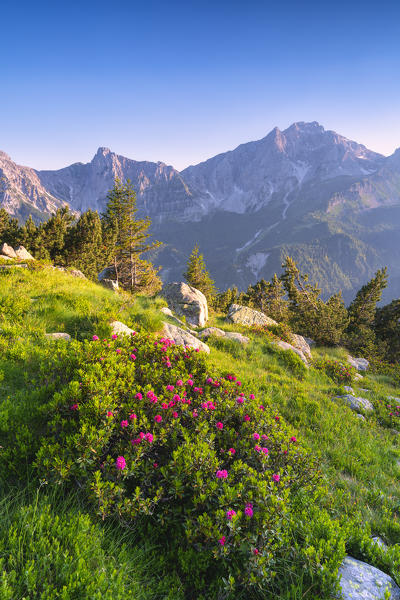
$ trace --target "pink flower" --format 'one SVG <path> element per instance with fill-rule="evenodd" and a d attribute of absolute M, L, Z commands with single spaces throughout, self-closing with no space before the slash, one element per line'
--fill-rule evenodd
<path fill-rule="evenodd" d="M 238 381 L 237 380 L 236 385 L 240 387 L 242 385 L 240 381 Z"/>
<path fill-rule="evenodd" d="M 279 421 L 280 419 L 280 417 L 278 416 L 276 416 L 274 417 L 276 421 Z"/>
<path fill-rule="evenodd" d="M 260 410 L 264 411 L 264 407 L 265 406 L 261 405 L 259 406 L 259 410 Z"/>
<path fill-rule="evenodd" d="M 173 401 L 175 402 L 179 402 L 181 399 L 179 395 L 177 394 L 176 393 L 173 397 Z"/>
<path fill-rule="evenodd" d="M 113 340 L 116 340 L 118 336 L 115 334 L 114 334 L 111 336 Z"/>
<path fill-rule="evenodd" d="M 221 546 L 224 546 L 226 542 L 226 538 L 227 537 L 223 536 L 218 540 Z"/>
<path fill-rule="evenodd" d="M 132 353 L 131 355 L 130 353 L 130 357 L 133 361 L 136 360 L 136 355 Z"/>
<path fill-rule="evenodd" d="M 280 475 L 278 474 L 273 474 L 272 477 L 274 481 L 279 482 L 280 480 Z"/>
<path fill-rule="evenodd" d="M 254 433 L 253 434 L 253 438 L 254 440 L 258 440 L 260 439 L 260 435 L 256 432 Z"/>
<path fill-rule="evenodd" d="M 243 419 L 245 421 L 250 421 L 250 416 L 247 414 L 246 414 Z"/>
<path fill-rule="evenodd" d="M 98 341 L 99 339 L 100 338 L 96 335 L 93 335 L 92 340 L 94 341 Z"/>
<path fill-rule="evenodd" d="M 154 468 L 158 468 L 158 463 L 156 462 L 154 462 L 153 465 Z"/>
<path fill-rule="evenodd" d="M 290 441 L 294 443 L 297 442 L 297 438 L 294 436 L 293 435 L 290 439 Z"/>
<path fill-rule="evenodd" d="M 177 386 L 183 386 L 183 382 L 182 380 L 178 380 L 176 383 Z"/>
<path fill-rule="evenodd" d="M 76 404 L 74 404 L 70 406 L 70 410 L 74 411 L 78 410 L 79 407 L 78 404 L 74 403 Z"/>
<path fill-rule="evenodd" d="M 217 428 L 221 430 L 224 428 L 222 427 L 224 427 L 222 422 L 217 422 L 216 425 Z"/>
<path fill-rule="evenodd" d="M 165 410 L 168 409 L 168 404 L 166 403 L 162 403 L 161 407 Z"/>
<path fill-rule="evenodd" d="M 135 396 L 136 399 L 140 400 L 144 397 L 143 396 L 139 391 Z"/>
<path fill-rule="evenodd" d="M 236 515 L 237 513 L 233 510 L 231 509 L 226 512 L 226 516 L 228 520 L 232 520 L 232 517 Z"/>
<path fill-rule="evenodd" d="M 122 470 L 125 469 L 126 465 L 126 462 L 124 457 L 122 456 L 118 456 L 116 460 L 116 467 L 118 470 Z"/>
<path fill-rule="evenodd" d="M 128 427 L 129 424 L 127 420 L 122 420 L 121 423 L 121 427 L 124 428 Z"/>
<path fill-rule="evenodd" d="M 258 444 L 257 446 L 256 444 L 255 449 L 257 452 L 261 452 L 261 448 Z"/>
<path fill-rule="evenodd" d="M 129 419 L 132 420 L 133 420 L 137 419 L 137 415 L 133 413 L 129 415 Z"/>
<path fill-rule="evenodd" d="M 154 418 L 154 419 L 157 423 L 161 423 L 162 421 L 162 416 L 160 415 L 156 415 Z"/>
<path fill-rule="evenodd" d="M 109 411 L 107 413 L 107 417 L 113 417 L 113 412 Z"/>
<path fill-rule="evenodd" d="M 153 434 L 149 433 L 147 433 L 144 435 L 144 439 L 150 443 L 154 442 L 153 441 Z"/>
<path fill-rule="evenodd" d="M 172 418 L 178 418 L 178 413 L 177 412 L 173 412 L 172 416 L 174 417 Z"/>
<path fill-rule="evenodd" d="M 268 440 L 269 439 L 267 435 L 265 434 L 264 434 L 261 436 L 263 440 Z"/>
<path fill-rule="evenodd" d="M 265 455 L 267 455 L 269 452 L 268 448 L 264 447 L 262 449 L 262 453 Z"/>
<path fill-rule="evenodd" d="M 254 394 L 250 394 L 249 397 L 249 399 L 254 400 L 255 399 L 255 395 Z"/>
<path fill-rule="evenodd" d="M 243 397 L 238 397 L 237 399 L 237 403 L 239 404 L 243 404 L 244 402 L 244 401 Z"/>
<path fill-rule="evenodd" d="M 253 553 L 254 555 L 258 555 L 259 553 L 259 551 L 256 547 L 254 550 L 253 548 Z"/>
<path fill-rule="evenodd" d="M 233 455 L 237 452 L 236 451 L 234 448 L 230 448 L 228 451 L 228 454 L 229 452 L 232 456 Z"/>
<path fill-rule="evenodd" d="M 193 386 L 194 383 L 192 379 L 188 379 L 186 383 L 188 384 L 186 385 Z"/>
<path fill-rule="evenodd" d="M 220 479 L 226 479 L 228 477 L 228 473 L 227 470 L 218 470 L 216 473 L 216 477 Z"/>
<path fill-rule="evenodd" d="M 253 515 L 253 507 L 251 503 L 247 503 L 245 509 L 245 515 L 251 518 Z"/>
<path fill-rule="evenodd" d="M 141 443 L 141 439 L 140 437 L 132 440 L 131 439 L 131 444 L 134 445 L 139 445 Z"/>
<path fill-rule="evenodd" d="M 174 386 L 170 384 L 171 385 L 167 385 L 166 388 L 168 391 L 172 391 L 174 390 Z"/>
<path fill-rule="evenodd" d="M 119 354 L 121 353 L 121 349 L 117 348 L 119 349 L 116 349 L 116 353 Z"/>

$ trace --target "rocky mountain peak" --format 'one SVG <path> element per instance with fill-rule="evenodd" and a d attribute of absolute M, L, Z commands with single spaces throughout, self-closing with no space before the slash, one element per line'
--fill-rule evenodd
<path fill-rule="evenodd" d="M 11 159 L 9 155 L 4 152 L 0 150 L 0 160 L 5 161 L 11 161 Z"/>

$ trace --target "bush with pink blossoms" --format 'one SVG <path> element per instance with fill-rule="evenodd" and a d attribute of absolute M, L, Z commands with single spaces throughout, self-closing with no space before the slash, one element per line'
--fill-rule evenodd
<path fill-rule="evenodd" d="M 142 532 L 156 541 L 168 540 L 172 560 L 191 582 L 192 588 L 212 598 L 224 581 L 233 581 L 235 589 L 255 588 L 268 593 L 277 585 L 274 574 L 279 556 L 283 556 L 290 547 L 293 534 L 291 528 L 301 498 L 311 505 L 319 485 L 317 471 L 312 459 L 284 422 L 269 405 L 267 397 L 259 398 L 241 386 L 238 394 L 237 379 L 230 374 L 210 374 L 205 358 L 199 354 L 139 333 L 135 337 L 83 343 L 73 348 L 80 351 L 80 364 L 70 382 L 53 397 L 50 436 L 44 439 L 37 457 L 37 468 L 50 480 L 75 484 L 85 490 L 102 518 L 117 515 L 124 522 L 133 521 Z M 136 361 L 130 359 L 134 346 Z M 261 441 L 260 451 L 256 450 L 257 440 Z M 77 405 L 77 410 L 71 411 L 71 405 Z"/>

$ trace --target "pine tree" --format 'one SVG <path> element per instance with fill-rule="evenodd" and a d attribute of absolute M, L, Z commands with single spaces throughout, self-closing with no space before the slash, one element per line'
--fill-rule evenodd
<path fill-rule="evenodd" d="M 237 287 L 233 286 L 232 288 L 229 288 L 225 291 L 217 294 L 214 301 L 214 307 L 217 312 L 227 313 L 231 305 L 237 302 L 239 292 Z"/>
<path fill-rule="evenodd" d="M 377 271 L 374 277 L 358 291 L 354 300 L 350 305 L 348 310 L 350 321 L 347 331 L 347 335 L 348 343 L 352 352 L 362 354 L 368 356 L 373 356 L 380 353 L 375 343 L 376 339 L 374 329 L 374 325 L 377 304 L 381 299 L 383 290 L 387 287 L 387 268 L 385 267 Z"/>
<path fill-rule="evenodd" d="M 347 311 L 342 300 L 341 294 L 334 295 L 325 303 L 320 297 L 321 290 L 316 286 L 308 282 L 308 276 L 300 271 L 292 257 L 287 257 L 283 266 L 284 272 L 281 278 L 289 300 L 290 320 L 293 329 L 300 331 L 304 335 L 311 337 L 317 342 L 324 345 L 334 345 L 339 344 L 349 323 Z"/>
<path fill-rule="evenodd" d="M 39 232 L 42 242 L 38 258 L 49 258 L 54 264 L 66 264 L 65 238 L 68 230 L 73 222 L 74 217 L 67 206 L 65 206 L 57 210 L 50 218 L 50 219 L 39 228 Z"/>
<path fill-rule="evenodd" d="M 288 301 L 284 298 L 286 293 L 282 282 L 275 273 L 270 283 L 262 279 L 253 286 L 249 286 L 246 295 L 246 303 L 250 306 L 266 314 L 266 315 L 279 322 L 287 322 L 289 317 Z"/>
<path fill-rule="evenodd" d="M 82 214 L 74 226 L 70 228 L 66 236 L 64 253 L 66 258 L 66 262 L 68 266 L 73 266 L 79 269 L 88 277 L 94 280 L 97 280 L 97 274 L 101 271 L 105 264 L 101 222 L 97 211 L 88 210 Z"/>
<path fill-rule="evenodd" d="M 389 304 L 377 309 L 376 311 L 374 323 L 374 330 L 380 347 L 384 346 L 385 360 L 392 363 L 400 362 L 400 299 L 395 299 Z"/>
<path fill-rule="evenodd" d="M 206 267 L 203 255 L 200 254 L 198 245 L 196 244 L 187 262 L 187 270 L 183 275 L 188 283 L 193 287 L 201 291 L 205 296 L 210 306 L 212 306 L 215 300 L 216 293 L 215 284 L 207 270 Z"/>
<path fill-rule="evenodd" d="M 149 229 L 151 221 L 148 217 L 144 219 L 137 219 L 136 215 L 137 211 L 136 196 L 130 181 L 124 183 L 116 179 L 113 189 L 108 193 L 106 211 L 103 217 L 105 230 L 115 241 L 114 246 L 110 252 L 110 258 L 112 257 L 116 274 L 117 280 L 124 288 L 129 290 L 133 293 L 158 290 L 161 286 L 161 282 L 157 274 L 158 270 L 148 261 L 141 258 L 142 254 L 160 246 L 160 242 L 147 243 L 150 236 Z"/>

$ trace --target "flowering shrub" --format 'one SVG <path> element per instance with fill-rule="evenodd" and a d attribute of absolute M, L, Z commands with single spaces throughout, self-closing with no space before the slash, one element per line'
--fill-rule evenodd
<path fill-rule="evenodd" d="M 51 480 L 76 482 L 88 492 L 102 518 L 115 514 L 126 522 L 133 520 L 147 535 L 166 541 L 174 561 L 190 578 L 192 588 L 213 594 L 223 579 L 232 588 L 255 586 L 263 590 L 270 590 L 274 579 L 277 559 L 292 542 L 290 523 L 301 496 L 310 503 L 318 485 L 315 466 L 305 450 L 280 417 L 264 401 L 247 392 L 233 374 L 210 375 L 204 357 L 189 349 L 178 348 L 168 339 L 155 340 L 148 336 L 137 334 L 129 338 L 90 341 L 75 346 L 81 353 L 81 366 L 67 386 L 54 396 L 50 425 L 51 437 L 44 440 L 37 456 L 37 465 Z"/>
<path fill-rule="evenodd" d="M 349 384 L 353 382 L 355 377 L 356 371 L 353 367 L 349 365 L 345 365 L 341 362 L 334 359 L 330 359 L 325 357 L 314 360 L 313 364 L 314 368 L 324 371 L 333 381 L 339 384 Z"/>

